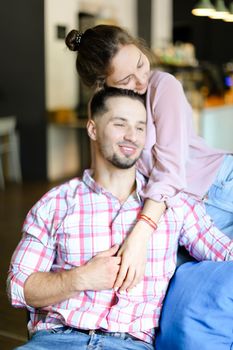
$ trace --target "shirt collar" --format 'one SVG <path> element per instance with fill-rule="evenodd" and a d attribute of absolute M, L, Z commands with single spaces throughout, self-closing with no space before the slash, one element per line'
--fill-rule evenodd
<path fill-rule="evenodd" d="M 86 169 L 83 174 L 82 181 L 94 192 L 98 194 L 100 194 L 104 192 L 106 192 L 106 190 L 102 187 L 94 180 L 92 176 L 93 174 L 93 170 L 91 169 Z M 141 196 L 140 197 L 140 193 L 146 185 L 146 178 L 138 171 L 136 171 L 136 189 L 133 195 L 139 202 L 142 202 L 143 200 Z"/>

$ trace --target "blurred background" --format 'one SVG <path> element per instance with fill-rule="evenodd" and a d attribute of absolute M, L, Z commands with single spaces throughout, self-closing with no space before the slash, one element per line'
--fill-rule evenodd
<path fill-rule="evenodd" d="M 75 68 L 75 55 L 66 48 L 64 41 L 66 34 L 73 28 L 84 30 L 88 27 L 102 23 L 124 26 L 131 34 L 144 38 L 155 54 L 154 66 L 174 74 L 182 83 L 186 94 L 193 108 L 193 116 L 196 130 L 210 145 L 228 150 L 233 151 L 233 8 L 233 0 L 202 1 L 166 0 L 33 0 L 3 0 L 1 4 L 0 17 L 0 41 L 1 45 L 0 64 L 0 216 L 1 260 L 2 272 L 0 276 L 0 345 L 2 350 L 12 349 L 26 340 L 27 336 L 25 311 L 12 309 L 8 302 L 5 290 L 6 275 L 11 255 L 21 235 L 20 231 L 23 220 L 28 210 L 41 195 L 55 185 L 73 176 L 80 175 L 83 169 L 89 166 L 90 158 L 90 148 L 85 129 L 86 121 L 86 106 L 90 93 L 79 81 Z M 212 15 L 197 16 L 206 4 L 216 10 Z"/>

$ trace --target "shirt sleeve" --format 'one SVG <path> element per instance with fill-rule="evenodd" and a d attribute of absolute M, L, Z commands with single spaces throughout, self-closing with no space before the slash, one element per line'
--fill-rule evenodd
<path fill-rule="evenodd" d="M 193 199 L 188 198 L 184 202 L 185 215 L 184 219 L 184 223 L 179 240 L 179 244 L 184 246 L 195 259 L 199 261 L 203 260 L 222 261 L 233 261 L 233 240 L 232 240 L 218 229 L 213 223 L 210 217 L 206 213 L 204 206 L 204 204 Z"/>
<path fill-rule="evenodd" d="M 144 197 L 152 199 L 156 201 L 166 201 L 168 205 L 179 192 L 186 188 L 186 164 L 189 154 L 189 131 L 192 124 L 192 110 L 185 96 L 182 86 L 178 80 L 170 74 L 166 74 L 161 80 L 156 87 L 151 86 L 147 99 L 147 105 L 149 103 L 156 134 L 156 141 L 152 149 L 153 159 L 154 166 L 150 174 L 148 185 L 144 192 Z"/>
<path fill-rule="evenodd" d="M 50 271 L 55 258 L 55 244 L 56 222 L 56 211 L 53 207 L 55 201 L 48 199 L 46 195 L 31 209 L 26 218 L 22 229 L 23 235 L 21 240 L 15 250 L 11 260 L 7 282 L 8 294 L 10 300 L 13 306 L 18 307 L 24 307 L 31 308 L 26 303 L 24 295 L 24 284 L 30 275 L 34 272 L 43 271 L 41 272 Z"/>
<path fill-rule="evenodd" d="M 36 238 L 25 233 L 23 238 L 22 238 L 15 251 L 11 261 L 7 284 L 8 286 L 8 295 L 10 300 L 13 306 L 18 307 L 25 307 L 30 308 L 26 303 L 24 295 L 24 284 L 29 276 L 34 272 L 43 271 L 50 271 L 52 265 L 54 260 L 55 255 L 53 247 L 45 246 L 44 247 L 43 243 Z"/>

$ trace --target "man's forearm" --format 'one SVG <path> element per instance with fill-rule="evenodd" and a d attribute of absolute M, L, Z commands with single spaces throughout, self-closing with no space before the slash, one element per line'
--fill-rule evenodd
<path fill-rule="evenodd" d="M 119 245 L 114 245 L 114 246 L 105 251 L 99 253 L 83 265 L 69 270 L 58 272 L 36 272 L 29 276 L 24 285 L 24 293 L 26 304 L 35 307 L 46 307 L 61 302 L 70 298 L 81 291 L 90 290 L 96 291 L 113 288 L 117 274 L 118 274 L 121 258 L 114 256 L 119 249 Z"/>
<path fill-rule="evenodd" d="M 29 276 L 25 283 L 24 290 L 25 299 L 27 304 L 34 307 L 44 307 L 58 303 L 70 298 L 74 295 L 79 292 L 77 280 L 78 280 L 77 276 L 81 267 L 75 269 L 58 272 L 36 272 Z M 81 277 L 80 279 L 80 290 L 81 288 Z"/>

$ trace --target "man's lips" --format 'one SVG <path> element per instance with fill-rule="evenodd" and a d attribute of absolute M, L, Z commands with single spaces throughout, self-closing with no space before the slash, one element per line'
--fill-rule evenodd
<path fill-rule="evenodd" d="M 130 156 L 135 154 L 137 150 L 137 147 L 133 145 L 119 145 L 119 146 L 121 153 L 122 153 L 126 156 Z"/>

